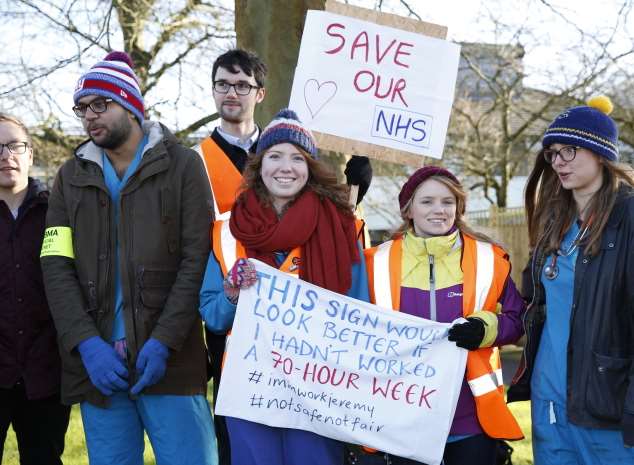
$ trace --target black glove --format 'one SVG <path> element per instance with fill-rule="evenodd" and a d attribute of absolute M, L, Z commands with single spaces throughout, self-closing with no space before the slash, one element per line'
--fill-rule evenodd
<path fill-rule="evenodd" d="M 474 350 L 478 349 L 484 337 L 485 333 L 484 322 L 478 318 L 468 318 L 466 323 L 457 323 L 449 329 L 448 336 L 448 340 L 455 342 L 457 346 L 469 350 Z"/>
<path fill-rule="evenodd" d="M 346 165 L 344 172 L 346 176 L 346 183 L 349 185 L 358 185 L 359 187 L 357 202 L 359 204 L 368 190 L 372 179 L 372 167 L 369 158 L 364 156 L 357 156 L 355 155 L 350 158 Z"/>
<path fill-rule="evenodd" d="M 625 447 L 634 447 L 634 414 L 623 412 L 623 416 L 621 422 L 621 427 L 623 440 Z"/>

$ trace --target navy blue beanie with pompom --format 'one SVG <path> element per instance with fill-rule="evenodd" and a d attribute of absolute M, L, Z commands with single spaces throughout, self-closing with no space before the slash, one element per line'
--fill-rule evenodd
<path fill-rule="evenodd" d="M 556 143 L 581 147 L 591 151 L 611 161 L 617 161 L 619 156 L 618 147 L 618 127 L 612 118 L 608 116 L 614 107 L 607 96 L 598 96 L 588 100 L 588 105 L 569 108 L 555 118 L 544 134 L 542 145 L 545 149 Z"/>
<path fill-rule="evenodd" d="M 305 150 L 314 158 L 317 152 L 317 147 L 316 142 L 310 130 L 302 124 L 295 112 L 289 109 L 283 109 L 278 112 L 270 123 L 264 128 L 257 144 L 256 153 L 260 154 L 275 145 L 283 143 L 290 143 Z"/>

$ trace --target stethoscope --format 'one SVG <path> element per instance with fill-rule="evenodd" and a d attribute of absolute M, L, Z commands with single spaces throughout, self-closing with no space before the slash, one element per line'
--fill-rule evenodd
<path fill-rule="evenodd" d="M 591 224 L 591 219 L 586 226 L 578 232 L 575 238 L 564 252 L 560 247 L 553 255 L 550 264 L 544 265 L 544 274 L 546 278 L 550 280 L 554 280 L 558 276 L 559 272 L 559 268 L 557 264 L 557 260 L 559 256 L 566 257 L 570 256 L 578 247 L 580 243 L 583 239 L 587 233 Z"/>

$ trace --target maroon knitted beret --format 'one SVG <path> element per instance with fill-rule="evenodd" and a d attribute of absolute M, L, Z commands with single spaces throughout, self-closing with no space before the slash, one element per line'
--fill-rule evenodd
<path fill-rule="evenodd" d="M 399 194 L 399 201 L 400 209 L 402 210 L 410 199 L 414 194 L 419 185 L 427 179 L 433 176 L 440 176 L 448 178 L 460 185 L 459 181 L 451 172 L 444 168 L 436 166 L 426 166 L 419 169 L 412 174 L 403 186 Z"/>

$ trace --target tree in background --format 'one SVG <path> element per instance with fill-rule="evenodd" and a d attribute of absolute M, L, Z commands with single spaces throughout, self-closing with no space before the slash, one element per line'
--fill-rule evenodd
<path fill-rule="evenodd" d="M 183 137 L 190 136 L 216 118 L 210 95 L 210 72 L 213 59 L 236 39 L 238 46 L 255 50 L 269 66 L 266 100 L 258 107 L 257 121 L 266 123 L 278 109 L 288 104 L 306 10 L 326 8 L 327 0 L 56 0 L 0 0 L 0 31 L 9 51 L 0 62 L 0 110 L 15 113 L 37 125 L 38 162 L 54 169 L 84 135 L 70 110 L 68 92 L 81 72 L 113 49 L 125 49 L 134 59 L 151 118 L 161 117 Z M 613 0 L 621 6 L 612 26 L 595 29 L 580 25 L 576 13 L 544 0 L 531 0 L 520 4 L 528 9 L 516 14 L 548 19 L 548 34 L 535 22 L 506 23 L 501 20 L 510 3 L 498 1 L 483 2 L 486 14 L 475 25 L 489 36 L 490 44 L 472 43 L 463 44 L 461 67 L 444 163 L 466 176 L 470 187 L 482 190 L 492 203 L 505 207 L 510 179 L 524 173 L 537 148 L 544 128 L 556 112 L 598 93 L 608 93 L 615 103 L 614 119 L 620 124 L 623 142 L 634 148 L 634 103 L 631 99 L 634 68 L 631 64 L 633 33 L 626 26 L 632 22 L 632 0 Z M 407 0 L 343 0 L 348 3 L 425 20 L 423 5 Z M 403 167 L 374 161 L 375 175 L 391 176 L 403 173 Z M 568 48 L 556 51 L 550 47 L 550 35 L 566 29 Z M 541 49 L 550 58 L 528 70 L 527 58 Z M 344 156 L 331 153 L 333 164 L 340 165 Z M 536 74 L 542 77 L 538 83 L 525 84 Z"/>
<path fill-rule="evenodd" d="M 627 63 L 631 64 L 634 53 L 631 43 L 634 37 L 629 30 L 630 40 L 617 45 L 616 36 L 628 32 L 626 25 L 633 20 L 632 1 L 621 2 L 620 10 L 611 28 L 593 29 L 574 24 L 575 16 L 544 1 L 531 3 L 530 10 L 532 16 L 553 15 L 557 21 L 549 23 L 551 27 L 565 29 L 569 35 L 567 49 L 551 53 L 537 71 L 548 90 L 540 90 L 526 86 L 527 70 L 524 61 L 526 54 L 540 47 L 546 48 L 550 39 L 525 23 L 520 26 L 506 24 L 500 19 L 499 12 L 503 10 L 492 5 L 487 20 L 499 38 L 495 44 L 469 43 L 462 44 L 460 69 L 446 149 L 446 163 L 469 180 L 471 189 L 480 189 L 488 200 L 499 207 L 506 207 L 509 182 L 516 175 L 528 173 L 535 155 L 539 149 L 544 129 L 561 110 L 567 107 L 583 104 L 589 97 L 602 93 L 611 95 L 616 106 L 614 117 L 621 126 L 621 141 L 627 145 L 624 155 L 626 161 L 634 145 L 633 106 L 625 100 L 615 83 L 631 83 L 632 69 L 627 70 Z"/>
<path fill-rule="evenodd" d="M 280 108 L 287 106 L 290 98 L 293 77 L 299 54 L 299 49 L 307 10 L 325 10 L 326 0 L 261 0 L 257 1 L 235 0 L 235 28 L 238 47 L 255 51 L 268 66 L 267 84 L 267 97 L 256 109 L 256 121 L 263 123 L 270 121 Z"/>
<path fill-rule="evenodd" d="M 71 113 L 72 101 L 67 101 L 68 89 L 73 87 L 78 76 L 113 49 L 123 49 L 133 58 L 142 91 L 148 104 L 147 111 L 152 118 L 161 118 L 165 112 L 176 115 L 175 121 L 169 121 L 180 129 L 176 134 L 184 138 L 216 118 L 210 95 L 210 73 L 213 60 L 227 42 L 235 39 L 232 9 L 224 6 L 220 0 L 182 0 L 178 1 L 156 0 L 88 0 L 76 1 L 54 0 L 1 0 L 0 5 L 1 31 L 4 40 L 9 40 L 10 54 L 4 54 L 0 66 L 0 110 L 17 114 L 36 123 L 35 134 L 38 163 L 55 168 L 83 136 Z M 193 122 L 182 117 L 184 108 L 199 114 Z"/>

